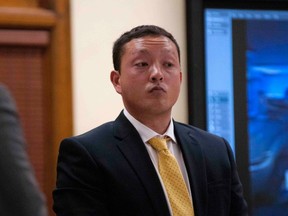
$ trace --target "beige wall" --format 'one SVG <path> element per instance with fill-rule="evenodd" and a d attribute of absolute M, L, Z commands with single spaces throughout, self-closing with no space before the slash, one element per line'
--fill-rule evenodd
<path fill-rule="evenodd" d="M 124 32 L 138 25 L 147 24 L 154 24 L 163 27 L 174 35 L 180 46 L 182 53 L 181 60 L 182 64 L 183 78 L 182 91 L 179 99 L 173 111 L 173 115 L 175 119 L 187 123 L 188 119 L 187 112 L 187 88 L 186 83 L 187 79 L 186 62 L 186 43 L 185 20 L 185 0 L 147 0 L 143 1 L 135 0 L 71 0 L 71 6 L 72 28 L 72 48 L 73 90 L 75 134 L 81 133 L 105 122 L 110 121 L 115 119 L 123 107 L 120 95 L 116 93 L 109 79 L 110 72 L 113 68 L 112 63 L 112 46 L 114 41 Z"/>

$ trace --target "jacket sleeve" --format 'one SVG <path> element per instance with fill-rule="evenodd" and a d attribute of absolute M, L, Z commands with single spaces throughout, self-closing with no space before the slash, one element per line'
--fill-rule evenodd
<path fill-rule="evenodd" d="M 233 216 L 248 216 L 248 209 L 247 204 L 243 196 L 243 188 L 240 179 L 238 175 L 237 169 L 234 157 L 232 150 L 230 146 L 225 139 L 224 141 L 227 147 L 227 150 L 231 165 L 231 202 L 230 215 Z"/>
<path fill-rule="evenodd" d="M 93 216 L 91 215 L 104 216 L 109 215 L 106 204 L 107 196 L 105 192 L 105 184 L 101 170 L 89 153 L 75 138 L 69 138 L 62 141 L 60 146 L 58 159 L 56 188 L 53 193 L 54 204 L 53 208 L 57 216 Z"/>

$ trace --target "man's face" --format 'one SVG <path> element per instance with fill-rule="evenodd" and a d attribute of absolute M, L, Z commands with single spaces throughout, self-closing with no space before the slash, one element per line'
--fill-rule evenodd
<path fill-rule="evenodd" d="M 170 115 L 172 107 L 177 100 L 180 90 L 182 78 L 178 53 L 175 45 L 169 38 L 162 36 L 155 37 L 151 36 L 146 36 L 146 37 L 134 39 L 127 43 L 124 47 L 124 53 L 121 59 L 120 73 L 112 71 L 111 76 L 111 80 L 117 92 L 122 95 L 124 105 L 129 112 L 135 117 L 140 116 L 168 114 Z"/>

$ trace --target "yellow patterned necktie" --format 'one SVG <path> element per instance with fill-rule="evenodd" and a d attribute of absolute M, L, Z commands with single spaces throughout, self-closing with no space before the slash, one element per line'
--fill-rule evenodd
<path fill-rule="evenodd" d="M 166 138 L 152 137 L 148 142 L 157 152 L 158 156 L 158 160 L 159 172 L 161 176 L 163 182 L 168 195 L 169 200 L 172 210 L 174 216 L 194 216 L 194 211 L 192 202 L 190 198 L 189 193 L 179 166 L 175 157 L 170 152 L 167 147 L 166 140 L 170 140 L 169 136 Z"/>

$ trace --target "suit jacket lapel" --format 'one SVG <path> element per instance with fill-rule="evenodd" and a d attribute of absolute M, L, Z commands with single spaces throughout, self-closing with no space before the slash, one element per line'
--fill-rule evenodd
<path fill-rule="evenodd" d="M 119 149 L 130 164 L 135 173 L 139 178 L 152 202 L 152 204 L 156 212 L 154 213 L 157 215 L 169 215 L 169 211 L 163 190 L 162 189 L 159 179 L 152 162 L 141 138 L 137 131 L 124 115 L 122 112 L 115 121 L 114 134 L 120 141 L 118 145 Z"/>
<path fill-rule="evenodd" d="M 207 182 L 206 173 L 205 162 L 202 150 L 200 145 L 193 135 L 193 130 L 174 121 L 175 129 L 175 133 L 177 141 L 180 145 L 185 163 L 189 178 L 192 195 L 194 208 L 195 210 L 195 214 L 200 216 L 206 215 L 207 203 Z"/>

